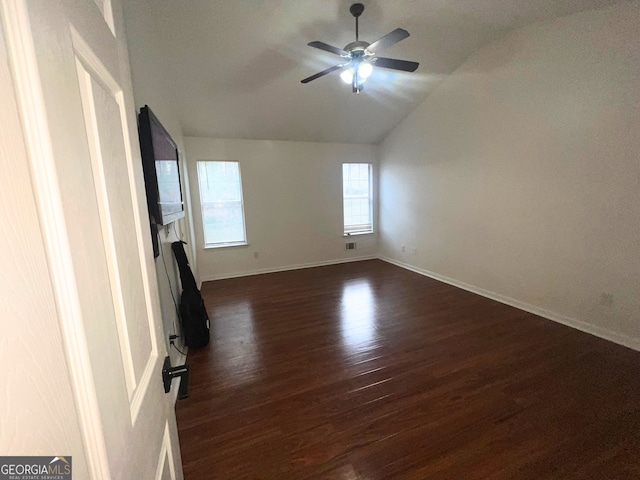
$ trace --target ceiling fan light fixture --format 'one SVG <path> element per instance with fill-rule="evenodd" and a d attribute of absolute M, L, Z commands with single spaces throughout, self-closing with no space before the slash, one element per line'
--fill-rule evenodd
<path fill-rule="evenodd" d="M 346 84 L 352 84 L 352 93 L 359 93 L 368 77 L 373 73 L 374 66 L 381 68 L 407 72 L 414 72 L 418 67 L 419 63 L 378 56 L 379 52 L 392 46 L 409 36 L 408 32 L 402 28 L 398 28 L 372 43 L 359 40 L 359 34 L 358 17 L 364 12 L 364 4 L 356 3 L 350 7 L 351 14 L 355 17 L 356 29 L 356 40 L 346 45 L 343 49 L 318 41 L 311 42 L 307 45 L 339 56 L 343 59 L 343 63 L 335 65 L 302 80 L 301 83 L 308 83 L 316 79 L 338 70 L 342 70 L 340 77 Z"/>
<path fill-rule="evenodd" d="M 355 68 L 351 67 L 349 68 L 344 70 L 340 75 L 340 77 L 344 83 L 349 84 L 351 84 L 353 80 L 354 73 L 354 69 Z"/>
<path fill-rule="evenodd" d="M 371 63 L 367 62 L 361 62 L 359 66 L 358 67 L 358 77 L 363 81 L 364 81 L 370 76 L 373 71 L 373 66 Z"/>
<path fill-rule="evenodd" d="M 362 62 L 357 66 L 358 78 L 358 83 L 363 84 L 369 77 L 373 71 L 373 65 L 368 62 Z M 355 71 L 355 67 L 350 67 L 344 70 L 340 75 L 340 77 L 344 83 L 348 84 L 352 84 Z"/>

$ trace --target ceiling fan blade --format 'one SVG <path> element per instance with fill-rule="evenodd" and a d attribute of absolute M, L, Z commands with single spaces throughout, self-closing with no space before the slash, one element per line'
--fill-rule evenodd
<path fill-rule="evenodd" d="M 340 64 L 333 66 L 313 75 L 302 80 L 301 79 L 301 83 L 307 83 L 330 73 L 343 67 L 347 65 L 348 63 L 346 64 Z"/>
<path fill-rule="evenodd" d="M 341 56 L 348 56 L 348 53 L 342 49 L 327 44 L 323 42 L 318 41 L 314 41 L 307 44 L 309 46 L 316 48 Z"/>
<path fill-rule="evenodd" d="M 418 62 L 408 61 L 396 59 L 381 57 L 376 57 L 375 60 L 374 65 L 378 67 L 403 71 L 410 72 L 414 72 L 418 68 L 419 64 Z"/>
<path fill-rule="evenodd" d="M 386 49 L 411 35 L 406 30 L 398 28 L 393 31 L 378 40 L 367 47 L 367 50 L 372 53 Z"/>

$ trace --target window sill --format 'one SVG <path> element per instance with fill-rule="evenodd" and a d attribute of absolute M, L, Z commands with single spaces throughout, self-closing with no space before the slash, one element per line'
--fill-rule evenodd
<path fill-rule="evenodd" d="M 204 249 L 215 249 L 233 247 L 244 247 L 250 245 L 246 242 L 235 242 L 233 243 L 229 243 L 210 245 L 206 245 L 205 244 Z"/>
<path fill-rule="evenodd" d="M 364 232 L 357 232 L 345 234 L 343 234 L 343 237 L 349 237 L 363 235 L 369 235 L 374 234 L 374 231 L 368 231 Z"/>

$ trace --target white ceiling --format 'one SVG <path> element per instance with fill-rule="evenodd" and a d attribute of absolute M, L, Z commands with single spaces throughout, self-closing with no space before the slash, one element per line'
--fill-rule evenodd
<path fill-rule="evenodd" d="M 355 39 L 354 20 L 349 11 L 352 0 L 130 0 L 151 2 L 154 13 L 154 28 L 160 33 L 169 79 L 174 89 L 177 112 L 186 136 L 356 143 L 378 143 L 411 111 L 426 97 L 432 88 L 481 46 L 503 35 L 511 29 L 538 21 L 613 4 L 612 0 L 364 0 L 365 10 L 360 19 L 360 39 L 372 42 L 398 27 L 408 30 L 412 36 L 384 51 L 384 56 L 421 62 L 416 73 L 399 73 L 377 68 L 361 95 L 352 94 L 350 86 L 342 83 L 337 72 L 303 85 L 300 80 L 339 62 L 340 57 L 306 46 L 309 41 L 318 40 L 341 48 Z"/>

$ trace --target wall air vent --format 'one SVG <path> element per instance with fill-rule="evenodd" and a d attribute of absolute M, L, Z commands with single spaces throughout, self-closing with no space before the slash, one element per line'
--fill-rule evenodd
<path fill-rule="evenodd" d="M 356 242 L 347 242 L 345 245 L 345 249 L 348 250 L 355 250 L 356 248 Z"/>

